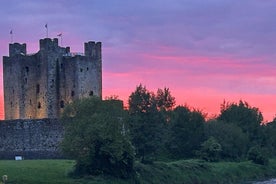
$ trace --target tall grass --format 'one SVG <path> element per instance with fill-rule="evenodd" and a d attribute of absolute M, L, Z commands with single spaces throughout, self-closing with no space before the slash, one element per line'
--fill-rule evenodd
<path fill-rule="evenodd" d="M 169 162 L 168 163 L 162 162 L 157 162 L 152 165 L 148 165 L 136 164 L 136 171 L 138 172 L 139 180 L 144 184 L 156 183 L 161 184 L 161 183 L 182 184 L 182 183 L 189 184 L 201 184 L 215 184 L 213 183 L 219 184 L 238 183 L 248 181 L 260 180 L 270 178 L 276 177 L 276 160 L 271 160 L 269 166 L 258 165 L 248 161 L 242 162 L 222 162 L 210 163 L 198 160 L 179 160 L 181 161 Z"/>

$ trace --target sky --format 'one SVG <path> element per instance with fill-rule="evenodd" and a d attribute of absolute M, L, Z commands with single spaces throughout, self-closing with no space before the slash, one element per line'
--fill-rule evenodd
<path fill-rule="evenodd" d="M 168 87 L 175 98 L 178 105 L 187 105 L 200 110 L 212 117 L 219 114 L 222 102 L 237 102 L 241 100 L 248 102 L 250 106 L 258 107 L 263 114 L 265 121 L 271 121 L 276 114 L 276 1 L 270 0 L 244 0 L 240 1 L 228 0 L 112 0 L 96 0 L 0 0 L 0 54 L 1 58 L 0 73 L 0 118 L 3 118 L 3 93 L 2 56 L 8 55 L 8 45 L 11 41 L 10 30 L 13 30 L 13 42 L 27 43 L 27 53 L 34 53 L 38 51 L 39 39 L 46 37 L 45 23 L 48 25 L 49 37 L 54 38 L 59 32 L 63 34 L 62 46 L 70 46 L 72 52 L 83 52 L 83 43 L 91 40 L 102 42 L 103 72 L 103 96 L 117 95 L 127 104 L 127 99 L 139 84 L 145 85 L 148 90 L 156 92 L 158 88 Z"/>

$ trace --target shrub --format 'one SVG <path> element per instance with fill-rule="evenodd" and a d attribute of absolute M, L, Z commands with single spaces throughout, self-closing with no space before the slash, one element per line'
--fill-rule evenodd
<path fill-rule="evenodd" d="M 65 124 L 65 135 L 62 144 L 63 152 L 71 158 L 76 160 L 75 170 L 73 174 L 80 176 L 85 175 L 111 175 L 116 177 L 125 178 L 132 177 L 134 160 L 134 149 L 129 139 L 127 130 L 125 126 L 126 124 L 121 101 L 112 100 L 102 101 L 97 98 L 91 98 L 89 99 L 84 99 L 73 103 L 66 107 L 63 116 L 63 120 Z"/>
<path fill-rule="evenodd" d="M 248 152 L 248 160 L 252 161 L 254 163 L 262 165 L 267 165 L 269 160 L 268 161 L 268 157 L 264 149 L 259 146 L 253 146 L 255 147 L 251 147 Z"/>
<path fill-rule="evenodd" d="M 202 143 L 204 144 L 201 145 L 201 149 L 199 153 L 199 156 L 203 159 L 207 161 L 214 162 L 219 160 L 222 150 L 221 146 L 218 142 L 214 137 L 210 137 L 209 139 Z"/>

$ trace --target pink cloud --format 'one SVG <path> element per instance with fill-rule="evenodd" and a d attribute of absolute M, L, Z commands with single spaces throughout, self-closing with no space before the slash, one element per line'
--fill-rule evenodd
<path fill-rule="evenodd" d="M 224 100 L 232 102 L 237 102 L 243 99 L 253 106 L 259 107 L 265 116 L 265 120 L 272 120 L 275 113 L 276 103 L 272 103 L 272 99 L 276 98 L 273 92 L 276 90 L 275 84 L 276 80 L 274 76 L 274 68 L 265 63 L 258 62 L 264 58 L 252 59 L 240 59 L 213 57 L 191 56 L 187 57 L 171 56 L 167 56 L 160 52 L 160 55 L 146 54 L 136 54 L 135 60 L 141 58 L 144 62 L 151 61 L 148 66 L 135 64 L 131 65 L 131 72 L 126 72 L 117 73 L 110 70 L 105 74 L 104 81 L 110 81 L 103 84 L 111 84 L 115 90 L 110 90 L 109 85 L 105 86 L 106 88 L 105 94 L 116 94 L 126 102 L 130 93 L 134 91 L 136 86 L 141 83 L 147 86 L 148 89 L 155 91 L 159 88 L 169 87 L 176 98 L 178 104 L 187 104 L 193 107 L 201 109 L 210 115 L 218 114 L 220 109 L 220 105 Z"/>
<path fill-rule="evenodd" d="M 210 89 L 192 89 L 186 90 L 182 88 L 175 91 L 181 91 L 181 93 L 175 94 L 177 101 L 180 102 L 182 101 L 193 107 L 198 108 L 202 110 L 212 117 L 215 114 L 219 114 L 220 109 L 220 105 L 222 104 L 224 100 L 227 102 L 237 102 L 241 100 L 247 101 L 250 105 L 258 108 L 263 114 L 265 119 L 263 120 L 268 121 L 272 120 L 275 115 L 276 102 L 271 99 L 275 99 L 276 95 L 253 95 L 249 93 L 233 93 L 217 91 Z"/>
<path fill-rule="evenodd" d="M 116 94 L 126 101 L 131 92 L 135 90 L 136 85 L 141 83 L 154 91 L 165 86 L 170 88 L 177 98 L 177 102 L 201 108 L 211 113 L 219 112 L 219 104 L 225 99 L 231 101 L 242 99 L 248 100 L 250 104 L 258 106 L 267 114 L 269 120 L 272 116 L 272 109 L 276 107 L 271 99 L 275 99 L 276 84 L 275 73 L 276 68 L 275 61 L 276 56 L 275 51 L 276 43 L 275 28 L 276 23 L 274 18 L 276 3 L 271 1 L 245 0 L 241 2 L 207 0 L 203 2 L 199 1 L 173 0 L 172 2 L 158 1 L 149 2 L 145 0 L 126 2 L 121 0 L 108 2 L 102 1 L 93 2 L 85 0 L 80 3 L 72 1 L 66 1 L 67 6 L 63 6 L 65 1 L 49 1 L 39 2 L 14 0 L 16 1 L 0 1 L 1 7 L 5 7 L 1 13 L 0 20 L 2 26 L 0 40 L 0 55 L 8 55 L 9 29 L 14 28 L 14 41 L 27 44 L 28 53 L 38 52 L 39 40 L 45 36 L 44 23 L 49 23 L 49 37 L 55 37 L 60 32 L 64 33 L 63 46 L 70 46 L 73 52 L 83 52 L 83 43 L 90 40 L 101 41 L 103 45 L 103 96 Z M 143 6 L 146 2 L 147 6 Z"/>
<path fill-rule="evenodd" d="M 210 88 L 198 87 L 200 88 L 192 88 L 183 86 L 181 87 L 177 86 L 172 87 L 168 86 L 173 94 L 176 98 L 177 105 L 187 105 L 193 108 L 201 110 L 205 113 L 207 113 L 209 118 L 219 114 L 220 110 L 220 106 L 224 100 L 227 102 L 238 102 L 239 100 L 243 100 L 249 103 L 249 105 L 256 107 L 263 113 L 264 117 L 264 121 L 271 121 L 275 117 L 276 111 L 276 102 L 272 100 L 275 99 L 276 95 L 272 94 L 263 95 L 263 94 L 240 93 L 230 92 L 224 92 Z M 124 101 L 125 106 L 127 106 L 127 101 L 129 96 L 135 89 L 137 85 L 131 84 L 131 88 L 127 88 L 125 84 L 124 87 L 111 89 L 110 88 L 104 89 L 104 96 L 117 95 Z M 152 85 L 146 85 L 148 90 L 156 92 L 157 88 L 155 86 L 153 89 Z M 163 88 L 160 85 L 159 88 Z"/>

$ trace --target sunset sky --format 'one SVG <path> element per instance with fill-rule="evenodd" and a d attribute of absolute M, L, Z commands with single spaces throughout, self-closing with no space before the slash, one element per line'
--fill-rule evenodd
<path fill-rule="evenodd" d="M 46 37 L 45 23 L 48 23 L 49 37 L 54 38 L 58 33 L 63 33 L 63 46 L 70 46 L 72 52 L 83 52 L 83 43 L 90 40 L 101 41 L 103 45 L 103 96 L 117 95 L 126 102 L 131 92 L 141 83 L 151 91 L 156 92 L 158 88 L 169 87 L 179 106 L 186 104 L 207 113 L 209 117 L 219 113 L 220 105 L 223 101 L 237 102 L 244 99 L 252 106 L 258 107 L 263 114 L 266 121 L 271 121 L 276 113 L 276 1 L 268 0 L 141 0 L 51 0 L 1 0 L 0 5 L 0 53 L 2 61 L 2 56 L 8 55 L 8 45 L 11 40 L 10 30 L 13 30 L 13 42 L 26 43 L 28 53 L 38 52 L 39 39 Z M 1 75 L 0 95 L 1 99 L 0 118 L 3 118 L 3 102 L 2 67 L 1 63 L 0 77 Z"/>

